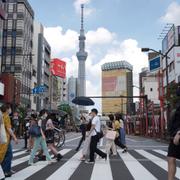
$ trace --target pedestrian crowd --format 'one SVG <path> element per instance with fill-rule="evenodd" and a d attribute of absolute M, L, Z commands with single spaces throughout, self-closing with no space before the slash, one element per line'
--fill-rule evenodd
<path fill-rule="evenodd" d="M 81 122 L 80 129 L 82 134 L 82 138 L 80 140 L 77 149 L 76 147 L 76 151 L 78 151 L 83 141 L 84 141 L 84 145 L 82 151 L 82 155 L 81 160 L 86 162 L 84 163 L 93 164 L 95 161 L 95 153 L 105 160 L 110 156 L 116 156 L 117 154 L 117 150 L 116 146 L 118 146 L 123 149 L 122 153 L 126 153 L 127 152 L 127 148 L 126 144 L 125 135 L 124 123 L 122 115 L 118 113 L 114 115 L 112 114 L 109 115 L 110 122 L 103 128 L 102 127 L 100 119 L 98 115 L 98 110 L 96 109 L 92 109 L 88 119 L 89 119 L 89 123 L 83 115 L 81 118 Z M 103 136 L 105 137 L 106 141 L 106 145 L 105 152 L 104 152 L 97 148 L 98 143 Z"/>
<path fill-rule="evenodd" d="M 31 115 L 28 119 L 27 123 L 25 125 L 25 146 L 27 146 L 28 150 L 26 151 L 30 152 L 30 156 L 28 164 L 33 165 L 36 158 L 36 156 L 38 160 L 40 160 L 44 159 L 48 161 L 48 164 L 51 164 L 61 160 L 63 156 L 59 153 L 54 144 L 54 129 L 53 118 L 50 113 L 49 115 L 47 110 L 44 109 L 40 111 L 39 115 L 35 114 L 36 113 L 32 114 Z M 5 177 L 10 177 L 15 173 L 12 169 L 11 166 L 13 155 L 11 140 L 12 139 L 14 140 L 17 145 L 18 141 L 15 134 L 16 130 L 13 130 L 12 127 L 10 116 L 11 112 L 11 106 L 8 104 L 6 104 L 1 106 L 0 111 L 0 180 L 7 178 Z M 50 155 L 49 150 L 51 151 L 54 156 L 53 159 Z"/>
<path fill-rule="evenodd" d="M 98 109 L 93 108 L 88 116 L 82 115 L 80 119 L 81 123 L 80 128 L 82 136 L 77 147 L 74 151 L 79 151 L 79 150 L 83 142 L 82 157 L 80 157 L 80 161 L 83 161 L 88 164 L 94 164 L 96 159 L 96 153 L 101 158 L 106 161 L 109 156 L 117 156 L 117 147 L 120 147 L 122 149 L 122 153 L 126 153 L 128 150 L 126 143 L 125 123 L 122 114 L 118 113 L 109 115 L 109 120 L 103 127 L 98 113 Z M 29 149 L 26 151 L 30 152 L 30 157 L 28 162 L 29 166 L 32 166 L 36 160 L 47 160 L 49 165 L 50 164 L 60 161 L 63 157 L 58 151 L 55 145 L 54 132 L 55 127 L 53 120 L 55 118 L 44 109 L 37 114 L 33 112 L 28 119 L 27 123 L 25 125 L 25 146 Z M 13 129 L 10 117 L 11 112 L 11 106 L 8 104 L 3 104 L 0 109 L 0 180 L 10 177 L 15 173 L 11 167 L 13 155 L 11 140 L 14 140 L 15 144 L 19 144 L 16 135 L 19 129 Z M 170 136 L 170 142 L 168 150 L 168 180 L 172 180 L 175 178 L 176 170 L 176 159 L 180 159 L 180 103 L 178 103 L 177 108 L 173 111 L 169 122 L 168 129 Z M 105 150 L 103 151 L 99 149 L 98 144 L 104 136 L 106 145 L 105 146 Z M 177 95 L 180 96 L 180 88 L 178 92 L 177 90 Z M 52 153 L 53 156 L 49 155 Z"/>

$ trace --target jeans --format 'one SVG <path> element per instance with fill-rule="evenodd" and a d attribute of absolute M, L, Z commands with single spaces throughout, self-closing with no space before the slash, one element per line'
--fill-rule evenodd
<path fill-rule="evenodd" d="M 97 135 L 91 137 L 90 148 L 90 161 L 94 161 L 94 153 L 96 153 L 103 158 L 105 158 L 107 156 L 106 153 L 103 152 L 97 148 L 97 143 L 98 145 L 99 140 Z"/>
<path fill-rule="evenodd" d="M 9 143 L 7 151 L 3 161 L 1 164 L 2 168 L 4 172 L 5 173 L 9 173 L 11 170 L 11 165 L 13 156 L 11 143 Z"/>
<path fill-rule="evenodd" d="M 39 146 L 41 145 L 41 149 L 42 148 L 45 155 L 46 155 L 46 158 L 49 162 L 51 159 L 50 154 L 49 154 L 46 142 L 42 137 L 41 135 L 40 137 L 36 137 L 35 140 L 33 149 L 31 153 L 30 159 L 29 160 L 29 164 L 33 163 L 33 160 L 37 151 L 38 151 Z"/>

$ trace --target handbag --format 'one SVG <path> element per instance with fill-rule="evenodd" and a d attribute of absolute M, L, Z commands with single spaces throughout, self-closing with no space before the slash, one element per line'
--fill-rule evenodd
<path fill-rule="evenodd" d="M 1 123 L 0 126 L 0 144 L 6 144 L 7 142 L 6 130 L 5 129 L 4 123 Z"/>
<path fill-rule="evenodd" d="M 97 131 L 94 127 L 95 132 L 96 130 L 97 136 L 99 140 L 104 137 L 104 134 L 102 130 L 99 131 L 101 132 L 97 132 Z"/>
<path fill-rule="evenodd" d="M 115 140 L 116 136 L 116 131 L 108 130 L 107 131 L 107 132 L 105 136 L 107 139 L 111 140 Z"/>
<path fill-rule="evenodd" d="M 37 125 L 32 125 L 29 130 L 29 134 L 33 137 L 40 137 L 41 135 L 41 130 L 39 126 Z"/>

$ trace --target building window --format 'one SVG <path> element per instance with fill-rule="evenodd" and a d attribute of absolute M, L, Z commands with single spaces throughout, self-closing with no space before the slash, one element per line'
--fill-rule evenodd
<path fill-rule="evenodd" d="M 151 93 L 153 90 L 153 88 L 150 88 Z"/>

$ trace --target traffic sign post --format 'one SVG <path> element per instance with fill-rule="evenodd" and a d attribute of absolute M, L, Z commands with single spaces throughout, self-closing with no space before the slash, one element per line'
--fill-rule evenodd
<path fill-rule="evenodd" d="M 161 58 L 162 57 L 158 56 L 157 57 L 150 60 L 149 59 L 149 64 L 150 72 L 155 71 L 160 69 L 161 65 Z"/>
<path fill-rule="evenodd" d="M 38 86 L 32 89 L 32 93 L 35 94 L 41 94 L 45 92 L 46 88 L 44 85 L 40 85 L 42 86 Z"/>

